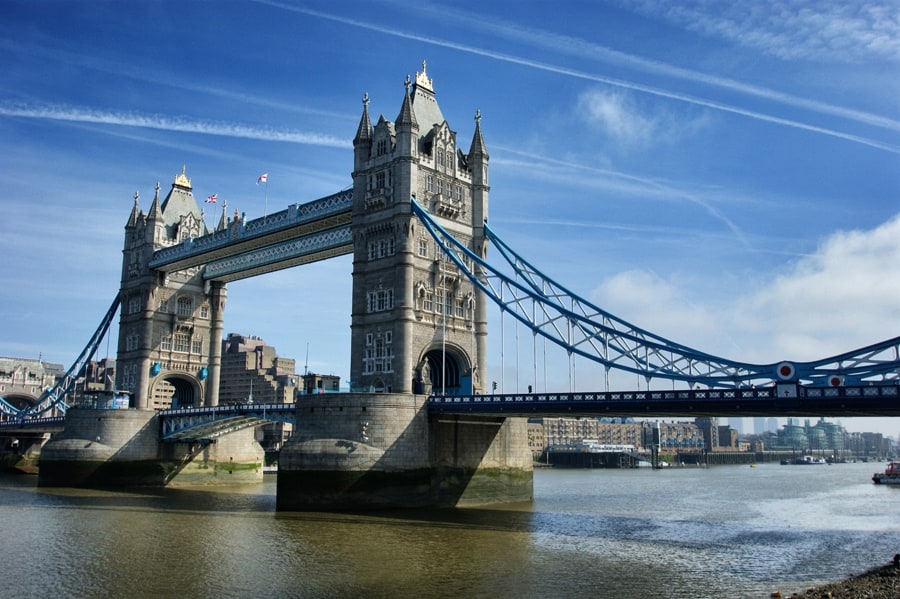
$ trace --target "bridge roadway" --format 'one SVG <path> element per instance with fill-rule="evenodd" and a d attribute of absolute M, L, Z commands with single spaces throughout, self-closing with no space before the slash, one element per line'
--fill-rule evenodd
<path fill-rule="evenodd" d="M 428 401 L 429 413 L 436 415 L 472 415 L 518 417 L 684 417 L 754 416 L 777 417 L 895 417 L 900 416 L 900 385 L 878 385 L 831 387 L 806 387 L 793 384 L 779 384 L 769 387 L 738 389 L 713 389 L 556 393 L 431 396 Z M 238 404 L 212 407 L 172 409 L 160 412 L 160 439 L 167 442 L 189 442 L 208 441 L 222 435 L 269 421 L 296 424 L 296 404 Z M 65 417 L 0 422 L 0 434 L 19 432 L 54 432 L 62 430 Z M 333 394 L 334 402 L 340 402 L 341 394 Z"/>

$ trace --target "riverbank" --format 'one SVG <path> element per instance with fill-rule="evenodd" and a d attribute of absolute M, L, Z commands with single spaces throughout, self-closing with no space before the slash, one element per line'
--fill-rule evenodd
<path fill-rule="evenodd" d="M 895 599 L 900 596 L 900 553 L 891 564 L 874 568 L 866 572 L 842 581 L 827 584 L 798 593 L 790 595 L 789 599 L 855 599 L 859 598 L 876 599 Z M 773 593 L 772 597 L 781 597 L 779 593 Z"/>

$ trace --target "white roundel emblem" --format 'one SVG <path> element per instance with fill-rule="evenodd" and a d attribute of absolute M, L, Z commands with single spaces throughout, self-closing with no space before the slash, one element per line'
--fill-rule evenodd
<path fill-rule="evenodd" d="M 795 375 L 796 370 L 793 364 L 789 362 L 783 362 L 776 366 L 776 373 L 778 378 L 783 381 L 793 380 Z"/>

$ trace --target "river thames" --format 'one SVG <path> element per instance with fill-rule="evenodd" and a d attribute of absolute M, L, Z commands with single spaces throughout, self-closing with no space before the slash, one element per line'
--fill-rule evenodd
<path fill-rule="evenodd" d="M 0 476 L 0 546 L 6 559 L 0 594 L 4 598 L 87 597 L 416 597 L 766 598 L 776 589 L 786 595 L 887 563 L 900 549 L 900 489 L 871 484 L 871 475 L 885 464 L 854 464 L 826 466 L 732 466 L 671 468 L 662 470 L 537 470 L 534 503 L 487 509 L 349 514 L 275 512 L 275 477 L 261 484 L 231 488 L 176 488 L 131 492 L 38 488 L 35 476 Z"/>

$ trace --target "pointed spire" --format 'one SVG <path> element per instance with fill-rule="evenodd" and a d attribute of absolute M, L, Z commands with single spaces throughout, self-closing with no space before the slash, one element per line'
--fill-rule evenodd
<path fill-rule="evenodd" d="M 480 110 L 476 110 L 475 116 L 476 126 L 468 157 L 470 161 L 474 158 L 480 157 L 487 161 L 489 158 L 480 128 L 480 122 L 482 117 Z"/>
<path fill-rule="evenodd" d="M 134 196 L 134 203 L 126 225 L 126 227 L 135 227 L 138 223 L 140 218 L 140 214 L 139 201 L 140 195 L 138 191 L 135 191 Z"/>
<path fill-rule="evenodd" d="M 227 227 L 227 221 L 225 215 L 227 211 L 227 201 L 223 203 L 222 210 L 219 222 L 215 229 L 216 232 L 223 230 Z"/>
<path fill-rule="evenodd" d="M 371 142 L 372 138 L 372 129 L 368 112 L 369 98 L 368 94 L 366 92 L 362 98 L 363 108 L 363 112 L 356 135 L 353 142 L 355 146 L 361 143 Z"/>
<path fill-rule="evenodd" d="M 149 212 L 148 214 L 148 218 L 161 218 L 162 212 L 159 197 L 160 187 L 160 183 L 157 181 L 155 188 L 155 196 Z"/>
<path fill-rule="evenodd" d="M 396 126 L 399 127 L 408 126 L 418 128 L 418 124 L 412 107 L 410 92 L 411 80 L 408 74 L 405 81 L 405 90 L 403 102 L 400 113 L 396 120 Z"/>

